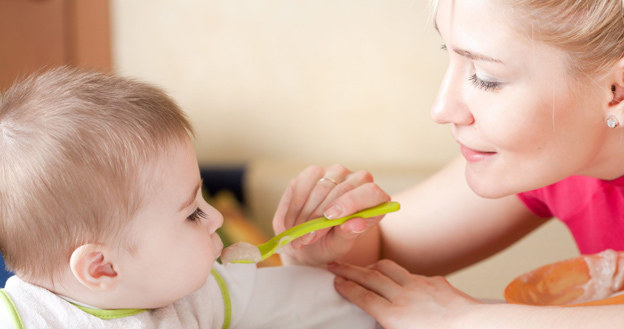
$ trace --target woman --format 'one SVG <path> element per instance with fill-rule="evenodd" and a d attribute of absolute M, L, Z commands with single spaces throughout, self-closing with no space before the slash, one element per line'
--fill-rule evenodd
<path fill-rule="evenodd" d="M 449 58 L 449 65 L 431 113 L 436 122 L 451 125 L 453 136 L 460 145 L 462 155 L 428 180 L 392 198 L 402 203 L 402 209 L 379 222 L 355 219 L 338 228 L 301 239 L 284 256 L 285 261 L 309 264 L 329 264 L 330 270 L 337 274 L 336 290 L 372 315 L 386 328 L 589 328 L 619 325 L 624 322 L 624 306 L 549 308 L 504 304 L 483 304 L 452 287 L 442 278 L 425 276 L 446 274 L 494 254 L 535 229 L 551 217 L 557 217 L 570 228 L 581 253 L 594 253 L 607 249 L 624 250 L 624 101 L 624 6 L 622 0 L 440 0 L 435 3 L 435 24 Z M 276 232 L 323 213 L 330 217 L 339 217 L 390 199 L 365 172 L 352 173 L 340 165 L 328 168 L 310 167 L 294 179 L 280 202 L 274 221 Z M 304 212 L 296 213 L 301 204 L 305 204 Z"/>

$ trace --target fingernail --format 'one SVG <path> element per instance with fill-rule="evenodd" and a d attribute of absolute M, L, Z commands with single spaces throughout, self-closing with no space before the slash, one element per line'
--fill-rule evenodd
<path fill-rule="evenodd" d="M 327 210 L 325 211 L 324 216 L 329 219 L 335 219 L 341 217 L 343 211 L 342 207 L 338 205 L 334 205 Z"/>

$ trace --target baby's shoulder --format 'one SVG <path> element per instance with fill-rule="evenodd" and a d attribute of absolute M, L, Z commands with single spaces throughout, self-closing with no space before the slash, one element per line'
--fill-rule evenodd
<path fill-rule="evenodd" d="M 4 289 L 0 293 L 0 328 L 4 328 L 11 329 L 11 328 L 18 329 L 14 324 L 14 314 L 12 310 L 11 302 L 7 298 L 9 296 L 4 294 Z"/>

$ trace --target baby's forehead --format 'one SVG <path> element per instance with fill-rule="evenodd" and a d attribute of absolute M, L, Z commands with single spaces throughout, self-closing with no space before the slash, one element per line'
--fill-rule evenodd
<path fill-rule="evenodd" d="M 175 140 L 165 144 L 156 152 L 148 157 L 139 167 L 137 171 L 139 188 L 145 203 L 150 201 L 181 205 L 188 199 L 190 194 L 197 190 L 199 184 L 201 184 L 201 179 L 195 153 L 189 137 L 184 140 Z"/>

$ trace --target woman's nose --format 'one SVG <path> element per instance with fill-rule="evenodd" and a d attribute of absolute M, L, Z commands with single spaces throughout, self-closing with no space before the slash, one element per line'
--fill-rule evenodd
<path fill-rule="evenodd" d="M 469 125 L 474 122 L 474 118 L 469 108 L 464 99 L 465 87 L 467 86 L 461 78 L 461 72 L 456 72 L 450 65 L 439 88 L 438 93 L 431 110 L 431 116 L 434 121 L 441 124 Z"/>

